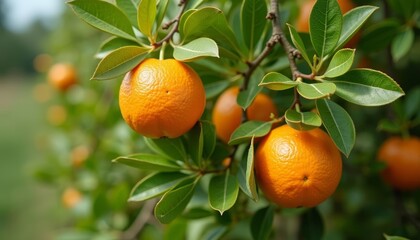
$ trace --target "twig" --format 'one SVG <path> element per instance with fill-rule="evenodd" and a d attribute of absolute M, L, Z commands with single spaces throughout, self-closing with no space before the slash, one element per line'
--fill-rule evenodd
<path fill-rule="evenodd" d="M 177 16 L 171 21 L 163 26 L 164 29 L 169 27 L 170 25 L 174 25 L 170 32 L 161 40 L 153 44 L 154 47 L 157 48 L 161 46 L 164 42 L 169 42 L 172 38 L 175 33 L 179 31 L 178 30 L 180 19 L 184 11 L 185 11 L 188 0 L 181 0 L 179 4 L 179 5 L 181 8 L 181 9 Z"/>
<path fill-rule="evenodd" d="M 120 239 L 123 240 L 132 240 L 136 239 L 137 236 L 149 219 L 151 217 L 153 208 L 156 202 L 156 200 L 152 200 L 145 202 L 145 203 L 143 207 L 132 224 L 127 230 L 123 232 Z"/>

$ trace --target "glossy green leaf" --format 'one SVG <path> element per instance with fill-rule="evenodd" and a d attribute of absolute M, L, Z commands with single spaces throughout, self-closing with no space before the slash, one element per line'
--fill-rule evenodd
<path fill-rule="evenodd" d="M 248 152 L 248 154 L 244 154 L 239 165 L 239 167 L 237 175 L 239 186 L 243 192 L 255 201 L 258 201 L 258 195 L 257 188 L 254 171 L 254 137 L 252 137 L 251 140 L 250 146 Z"/>
<path fill-rule="evenodd" d="M 362 36 L 358 45 L 364 52 L 375 52 L 384 49 L 389 46 L 392 40 L 399 32 L 400 26 L 400 22 L 394 19 L 387 19 L 378 22 L 369 26 L 364 32 Z"/>
<path fill-rule="evenodd" d="M 385 239 L 388 240 L 409 240 L 409 239 L 404 237 L 398 236 L 392 236 L 385 234 L 383 234 Z"/>
<path fill-rule="evenodd" d="M 343 75 L 329 81 L 335 83 L 337 89 L 335 93 L 338 96 L 352 103 L 364 106 L 378 106 L 390 103 L 404 95 L 403 91 L 397 83 L 390 77 L 384 73 L 370 69 L 356 69 L 350 71 Z"/>
<path fill-rule="evenodd" d="M 198 178 L 188 178 L 178 183 L 174 188 L 164 194 L 160 200 L 156 205 L 154 212 L 155 216 L 160 223 L 167 224 L 169 223 L 179 216 L 184 210 L 190 201 L 194 193 L 195 188 Z"/>
<path fill-rule="evenodd" d="M 344 74 L 348 71 L 349 71 L 353 63 L 355 53 L 355 49 L 341 49 L 335 53 L 324 75 L 325 77 L 332 78 L 340 76 Z"/>
<path fill-rule="evenodd" d="M 134 46 L 126 46 L 117 49 L 113 51 L 104 57 L 99 63 L 91 79 L 94 80 L 105 80 L 115 78 L 123 75 L 130 71 L 140 63 L 146 56 L 150 49 L 142 47 Z"/>
<path fill-rule="evenodd" d="M 256 211 L 251 220 L 250 226 L 251 230 L 251 233 L 254 240 L 265 240 L 269 239 L 270 234 L 272 230 L 273 223 L 274 217 L 274 207 L 270 205 L 268 206 L 260 209 Z"/>
<path fill-rule="evenodd" d="M 310 35 L 313 46 L 318 55 L 321 59 L 325 56 L 331 53 L 335 48 L 339 40 L 341 34 L 342 24 L 343 19 L 340 8 L 338 4 L 337 0 L 317 0 L 312 10 L 310 17 Z"/>
<path fill-rule="evenodd" d="M 259 41 L 263 35 L 264 30 L 267 23 L 266 17 L 267 13 L 267 8 L 266 4 L 262 4 L 260 0 L 243 0 L 241 8 L 241 16 L 240 14 L 241 22 L 241 28 L 244 41 L 250 52 L 252 57 L 254 51 Z"/>
<path fill-rule="evenodd" d="M 159 1 L 155 23 L 157 27 L 161 26 L 162 23 L 168 8 L 170 0 L 159 0 Z"/>
<path fill-rule="evenodd" d="M 203 158 L 206 159 L 210 158 L 215 148 L 216 144 L 216 132 L 215 127 L 213 123 L 209 121 L 201 121 L 202 126 L 203 138 Z"/>
<path fill-rule="evenodd" d="M 307 99 L 318 99 L 322 98 L 327 97 L 335 93 L 336 89 L 336 87 L 334 83 L 326 82 L 309 84 L 302 82 L 297 86 L 297 90 L 299 94 L 303 97 Z"/>
<path fill-rule="evenodd" d="M 286 25 L 288 26 L 291 39 L 294 45 L 299 51 L 301 55 L 310 67 L 311 65 L 312 67 L 312 62 L 308 55 L 306 48 L 303 41 L 300 36 L 296 29 L 291 25 L 289 24 Z"/>
<path fill-rule="evenodd" d="M 361 6 L 351 10 L 345 14 L 344 13 L 343 19 L 343 23 L 342 30 L 336 49 L 337 50 L 343 47 L 357 32 L 367 20 L 378 8 L 379 7 L 369 6 Z"/>
<path fill-rule="evenodd" d="M 317 208 L 310 208 L 301 216 L 301 220 L 300 227 L 302 235 L 302 238 L 306 240 L 321 240 L 324 234 L 324 229 L 325 229 L 323 220 L 320 213 Z"/>
<path fill-rule="evenodd" d="M 138 43 L 130 40 L 118 37 L 111 37 L 103 42 L 95 56 L 97 58 L 102 59 L 107 55 L 113 51 L 114 51 L 119 48 L 129 46 L 138 46 Z"/>
<path fill-rule="evenodd" d="M 241 52 L 238 47 L 239 45 L 234 34 L 223 13 L 221 10 L 213 7 L 204 7 L 196 11 L 190 10 L 185 13 L 186 17 L 181 18 L 180 27 L 182 29 L 180 32 L 181 38 L 183 42 L 189 42 L 197 38 L 206 37 L 215 40 L 218 46 L 230 51 L 233 55 L 240 56 Z"/>
<path fill-rule="evenodd" d="M 414 32 L 412 28 L 407 27 L 397 35 L 395 37 L 392 42 L 391 47 L 391 51 L 394 62 L 397 62 L 409 52 L 414 42 L 415 36 Z"/>
<path fill-rule="evenodd" d="M 176 60 L 186 62 L 196 60 L 203 57 L 219 57 L 219 53 L 217 44 L 214 40 L 207 38 L 200 38 L 192 41 L 184 45 L 173 45 L 174 49 L 173 56 Z"/>
<path fill-rule="evenodd" d="M 128 17 L 130 21 L 133 26 L 137 26 L 137 8 L 139 4 L 140 0 L 115 0 L 116 4 Z"/>
<path fill-rule="evenodd" d="M 213 176 L 209 184 L 209 202 L 211 207 L 216 210 L 220 212 L 221 216 L 226 210 L 229 210 L 235 203 L 237 199 L 238 195 L 239 188 L 238 183 L 235 177 L 233 176 L 227 170 L 226 174 Z"/>
<path fill-rule="evenodd" d="M 259 84 L 259 86 L 265 87 L 270 89 L 273 90 L 277 90 L 277 91 L 289 89 L 299 84 L 298 82 L 292 80 L 286 76 L 280 73 L 274 72 L 270 72 L 264 76 L 262 80 Z"/>
<path fill-rule="evenodd" d="M 122 156 L 115 159 L 112 161 L 143 170 L 164 171 L 178 171 L 182 169 L 180 166 L 173 161 L 167 158 L 162 156 L 144 153 L 136 154 L 126 156 Z"/>
<path fill-rule="evenodd" d="M 155 173 L 148 176 L 144 178 L 135 185 L 130 193 L 130 197 L 127 201 L 142 201 L 150 199 L 158 196 L 164 193 L 170 189 L 176 184 L 188 176 L 179 172 L 158 172 L 160 173 Z"/>
<path fill-rule="evenodd" d="M 185 36 L 184 29 L 185 25 L 186 27 L 186 22 L 190 15 L 198 10 L 196 9 L 188 9 L 182 14 L 180 19 L 179 22 L 178 31 L 181 37 L 184 36 Z"/>
<path fill-rule="evenodd" d="M 141 0 L 138 8 L 137 17 L 138 24 L 139 28 L 142 33 L 150 38 L 152 37 L 153 31 L 153 27 L 156 16 L 157 8 L 156 6 L 157 4 L 156 0 Z"/>
<path fill-rule="evenodd" d="M 214 211 L 211 211 L 206 208 L 200 207 L 194 207 L 190 209 L 182 215 L 183 218 L 195 220 L 196 219 L 200 219 L 209 217 L 214 216 Z"/>
<path fill-rule="evenodd" d="M 182 138 L 177 138 L 171 139 L 167 138 L 155 139 L 148 138 L 144 138 L 146 144 L 150 149 L 156 153 L 164 156 L 170 159 L 174 160 L 178 160 L 185 161 L 187 158 L 187 154 L 183 143 L 181 139 Z"/>
<path fill-rule="evenodd" d="M 248 121 L 242 124 L 233 132 L 229 141 L 229 145 L 236 145 L 245 142 L 249 141 L 253 136 L 257 137 L 261 137 L 264 136 L 270 132 L 272 126 L 272 122 L 252 121 Z"/>
<path fill-rule="evenodd" d="M 264 76 L 264 72 L 261 68 L 257 68 L 251 76 L 249 82 L 248 87 L 245 91 L 240 91 L 237 98 L 237 102 L 243 109 L 247 109 L 252 103 L 254 100 L 256 96 L 262 89 L 262 87 L 258 85 L 261 80 Z"/>
<path fill-rule="evenodd" d="M 310 130 L 321 126 L 322 125 L 322 121 L 318 114 L 311 112 L 296 112 L 298 111 L 292 109 L 288 109 L 285 114 L 285 120 L 288 125 L 295 129 L 300 130 Z"/>
<path fill-rule="evenodd" d="M 186 136 L 187 137 L 188 145 L 187 143 L 188 152 L 192 160 L 196 165 L 201 166 L 202 157 L 203 149 L 203 133 L 202 124 L 201 122 L 197 122 L 193 128 L 188 132 Z"/>
<path fill-rule="evenodd" d="M 75 0 L 67 2 L 70 6 L 77 16 L 92 26 L 101 30 L 120 37 L 136 41 L 136 40 L 130 21 L 126 15 L 118 8 L 114 5 L 110 3 L 104 1 L 96 0 Z"/>
<path fill-rule="evenodd" d="M 351 118 L 344 108 L 333 102 L 327 99 L 321 99 L 316 101 L 316 105 L 324 126 L 328 132 L 335 144 L 342 153 L 348 157 L 354 145 L 356 136 L 355 129 L 353 122 Z"/>

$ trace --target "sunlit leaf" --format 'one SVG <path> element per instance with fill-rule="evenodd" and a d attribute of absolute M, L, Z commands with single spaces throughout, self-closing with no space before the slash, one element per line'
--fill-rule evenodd
<path fill-rule="evenodd" d="M 218 47 L 215 41 L 211 39 L 207 38 L 200 38 L 192 41 L 184 45 L 174 45 L 174 50 L 173 55 L 176 60 L 187 62 L 188 61 L 192 61 L 204 57 L 219 57 Z"/>
<path fill-rule="evenodd" d="M 244 154 L 239 165 L 239 167 L 237 175 L 239 185 L 243 192 L 246 194 L 255 201 L 259 200 L 258 199 L 257 185 L 256 184 L 254 170 L 254 137 L 252 137 L 251 140 L 250 146 L 247 154 Z"/>
<path fill-rule="evenodd" d="M 112 161 L 123 164 L 143 170 L 166 171 L 178 171 L 182 168 L 173 161 L 165 157 L 157 155 L 143 153 L 135 154 L 127 156 L 122 156 L 115 159 Z"/>
<path fill-rule="evenodd" d="M 297 82 L 292 80 L 286 76 L 280 73 L 274 72 L 270 72 L 264 76 L 262 80 L 259 84 L 259 86 L 262 86 L 268 88 L 272 90 L 284 90 L 292 88 L 300 83 Z"/>
<path fill-rule="evenodd" d="M 355 53 L 355 49 L 341 49 L 335 53 L 324 75 L 325 77 L 332 78 L 340 76 L 344 74 L 348 71 L 349 71 L 353 63 Z"/>
<path fill-rule="evenodd" d="M 236 145 L 245 142 L 249 141 L 253 136 L 257 137 L 261 137 L 264 136 L 270 132 L 272 126 L 272 122 L 252 121 L 247 121 L 239 126 L 232 134 L 230 139 L 229 142 L 230 145 Z"/>
<path fill-rule="evenodd" d="M 235 203 L 237 199 L 239 188 L 236 178 L 227 171 L 225 174 L 212 177 L 209 184 L 209 200 L 210 206 L 214 209 L 218 211 L 222 214 L 227 210 L 231 208 Z"/>
<path fill-rule="evenodd" d="M 322 98 L 327 97 L 335 93 L 336 89 L 336 87 L 334 83 L 325 82 L 309 84 L 301 82 L 297 87 L 297 90 L 301 96 L 307 99 L 318 99 Z"/>

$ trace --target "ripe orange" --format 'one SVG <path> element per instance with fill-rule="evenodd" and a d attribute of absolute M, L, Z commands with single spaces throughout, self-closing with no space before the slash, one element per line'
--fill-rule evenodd
<path fill-rule="evenodd" d="M 68 208 L 72 208 L 76 206 L 81 200 L 82 199 L 82 195 L 77 189 L 70 187 L 63 192 L 62 197 L 61 199 L 64 206 Z"/>
<path fill-rule="evenodd" d="M 231 87 L 221 94 L 217 100 L 213 109 L 212 120 L 215 126 L 217 136 L 223 141 L 227 143 L 229 140 L 231 135 L 237 127 L 241 124 L 242 116 L 242 109 L 237 103 L 237 97 L 239 93 L 239 87 Z M 264 94 L 261 93 L 256 96 L 253 103 L 252 103 L 247 110 L 247 116 L 249 120 L 269 121 L 271 113 L 277 114 L 277 110 L 275 105 L 271 98 Z"/>
<path fill-rule="evenodd" d="M 410 190 L 420 188 L 420 139 L 415 137 L 404 139 L 397 137 L 393 137 L 386 140 L 381 146 L 378 152 L 378 160 L 385 162 L 387 166 L 382 173 L 384 180 L 391 185 L 398 189 L 405 190 Z"/>
<path fill-rule="evenodd" d="M 140 134 L 147 137 L 156 138 L 164 137 L 175 138 L 182 135 L 192 128 L 199 119 L 204 111 L 206 102 L 204 87 L 200 78 L 195 71 L 185 64 L 173 59 L 160 60 L 154 59 L 146 59 L 125 76 L 120 88 L 119 103 L 121 112 L 124 119 L 130 127 Z"/>
<path fill-rule="evenodd" d="M 84 145 L 82 145 L 75 147 L 71 152 L 71 162 L 74 167 L 80 167 L 86 161 L 90 154 L 90 149 L 88 146 Z"/>
<path fill-rule="evenodd" d="M 342 165 L 341 156 L 339 151 L 329 136 L 323 131 L 317 128 L 309 131 L 299 131 L 292 128 L 286 124 L 271 131 L 262 141 L 257 149 L 255 157 L 255 169 L 258 182 L 261 189 L 267 198 L 280 206 L 289 208 L 298 207 L 312 207 L 318 205 L 332 195 L 339 183 L 342 173 Z"/>
<path fill-rule="evenodd" d="M 299 15 L 296 24 L 297 30 L 300 32 L 309 32 L 309 21 L 311 12 L 316 0 L 305 0 L 301 6 L 300 7 Z M 341 11 L 343 14 L 349 11 L 354 8 L 355 8 L 355 6 L 351 0 L 338 0 L 338 1 Z M 356 46 L 358 41 L 360 37 L 360 34 L 356 34 L 346 45 L 345 47 L 352 48 Z"/>
<path fill-rule="evenodd" d="M 56 63 L 58 64 L 53 65 L 48 72 L 48 79 L 51 85 L 52 85 L 57 89 L 62 91 L 66 91 L 68 89 L 73 85 L 77 83 L 77 77 L 75 68 L 70 64 L 60 63 Z"/>

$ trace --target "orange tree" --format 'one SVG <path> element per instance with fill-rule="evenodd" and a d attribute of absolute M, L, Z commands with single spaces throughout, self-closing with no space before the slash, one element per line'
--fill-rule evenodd
<path fill-rule="evenodd" d="M 419 91 L 410 92 L 402 111 L 400 98 L 405 92 L 390 76 L 396 76 L 396 63 L 410 55 L 418 25 L 418 1 L 383 1 L 380 8 L 368 5 L 356 7 L 343 15 L 337 0 L 318 0 L 311 9 L 309 19 L 309 33 L 299 33 L 294 26 L 301 2 L 270 0 L 221 1 L 117 0 L 113 3 L 96 0 L 74 0 L 67 3 L 79 18 L 96 28 L 112 36 L 104 41 L 96 55 L 100 60 L 91 78 L 96 81 L 118 79 L 101 82 L 100 88 L 105 90 L 103 101 L 97 103 L 108 110 L 85 128 L 93 135 L 92 145 L 95 159 L 113 156 L 116 165 L 110 166 L 102 162 L 88 161 L 84 167 L 79 160 L 77 166 L 96 173 L 82 181 L 89 186 L 84 192 L 94 192 L 93 215 L 84 218 L 76 226 L 85 231 L 76 235 L 79 239 L 106 236 L 110 238 L 139 239 L 217 239 L 221 238 L 258 239 L 299 238 L 316 239 L 322 238 L 325 227 L 361 223 L 336 217 L 340 223 L 334 223 L 334 209 L 344 208 L 351 213 L 361 188 L 348 179 L 358 160 L 374 155 L 360 153 L 362 146 L 352 154 L 356 142 L 356 130 L 352 115 L 361 127 L 373 127 L 376 123 L 366 121 L 365 115 L 378 121 L 383 116 L 371 117 L 379 107 L 393 102 L 396 118 L 381 121 L 379 128 L 390 132 L 406 134 L 418 125 Z M 241 124 L 225 139 L 219 139 L 212 115 L 218 96 L 232 87 L 240 88 L 236 101 L 242 109 Z M 396 195 L 402 225 L 393 230 L 382 228 L 369 235 L 365 227 L 344 231 L 341 236 L 379 238 L 385 233 L 413 237 L 419 234 L 418 221 L 404 206 L 399 189 Z M 268 99 L 263 121 L 252 119 L 247 112 L 260 93 L 271 97 L 277 109 L 271 110 L 273 105 Z M 382 59 L 374 64 L 387 73 L 368 68 L 357 68 L 358 61 L 367 57 Z M 345 46 L 362 28 L 363 32 L 359 44 L 363 54 Z M 355 167 L 369 167 L 368 177 L 378 176 L 383 166 L 379 161 Z M 334 193 L 341 179 L 343 183 L 335 201 L 323 208 L 317 207 Z M 278 223 L 288 216 L 298 216 L 299 220 L 286 230 Z M 78 193 L 70 199 L 63 199 L 66 206 L 77 205 L 76 199 L 83 203 L 83 194 Z M 103 141 L 112 151 L 99 155 Z M 376 21 L 368 18 L 378 10 L 383 13 Z M 135 129 L 121 142 L 121 131 L 126 133 L 130 127 Z M 159 224 L 152 224 L 149 217 L 151 210 Z M 128 195 L 127 185 L 132 183 L 134 177 L 137 181 Z M 123 151 L 115 149 L 123 143 L 130 146 Z M 322 214 L 328 214 L 333 217 L 324 222 Z M 138 203 L 141 211 L 129 209 Z M 377 55 L 383 48 L 386 56 Z M 123 117 L 127 125 L 118 124 Z M 134 169 L 122 168 L 118 165 L 126 165 Z M 126 208 L 126 199 L 133 204 Z M 419 197 L 413 194 L 414 203 Z M 157 229 L 163 227 L 164 235 Z"/>

